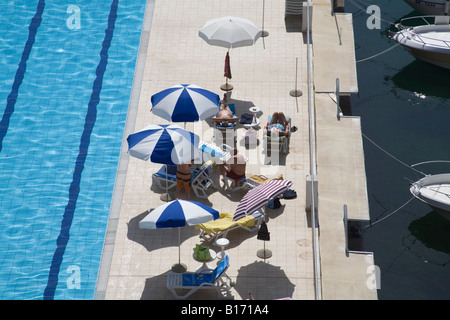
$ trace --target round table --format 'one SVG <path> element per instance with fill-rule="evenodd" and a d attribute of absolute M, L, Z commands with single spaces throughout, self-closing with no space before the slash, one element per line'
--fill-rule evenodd
<path fill-rule="evenodd" d="M 249 108 L 249 111 L 253 113 L 253 119 L 252 123 L 248 124 L 246 124 L 242 125 L 246 128 L 251 128 L 259 126 L 260 122 L 260 121 L 257 117 L 257 113 L 261 111 L 261 110 L 259 107 L 255 106 Z"/>
<path fill-rule="evenodd" d="M 222 260 L 226 255 L 225 248 L 225 247 L 229 245 L 229 240 L 225 238 L 220 238 L 216 240 L 215 243 L 217 246 L 221 247 L 221 253 L 220 251 L 217 255 L 218 259 Z"/>

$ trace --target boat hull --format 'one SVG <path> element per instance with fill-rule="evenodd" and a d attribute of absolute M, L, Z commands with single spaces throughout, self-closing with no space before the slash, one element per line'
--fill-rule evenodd
<path fill-rule="evenodd" d="M 428 205 L 447 219 L 450 220 L 450 174 L 438 174 L 436 175 L 430 175 L 423 178 L 419 180 L 411 185 L 410 190 L 411 194 L 418 199 L 428 204 Z"/>
<path fill-rule="evenodd" d="M 393 33 L 392 39 L 396 41 L 410 52 L 415 58 L 423 61 L 443 68 L 450 69 L 450 24 L 444 25 L 431 25 L 419 26 L 400 30 L 394 34 Z"/>
<path fill-rule="evenodd" d="M 406 3 L 419 12 L 423 14 L 430 15 L 448 15 L 449 13 L 449 6 L 448 1 L 444 0 L 435 0 L 431 1 L 423 0 L 404 0 Z"/>
<path fill-rule="evenodd" d="M 450 69 L 450 52 L 445 54 L 416 49 L 411 47 L 405 46 L 404 47 L 417 59 L 423 61 L 427 63 L 435 65 L 443 68 Z"/>

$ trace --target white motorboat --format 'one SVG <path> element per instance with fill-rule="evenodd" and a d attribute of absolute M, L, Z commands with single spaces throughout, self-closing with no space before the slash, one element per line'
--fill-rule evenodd
<path fill-rule="evenodd" d="M 418 199 L 426 203 L 443 216 L 449 220 L 450 220 L 450 173 L 446 173 L 444 174 L 428 175 L 421 179 L 413 183 L 410 188 L 410 192 Z"/>
<path fill-rule="evenodd" d="M 447 15 L 449 14 L 450 6 L 450 0 L 403 0 L 409 5 L 416 10 L 426 15 Z"/>
<path fill-rule="evenodd" d="M 399 23 L 394 26 L 400 31 L 390 34 L 391 38 L 403 46 L 417 59 L 448 69 L 450 69 L 450 16 L 422 16 L 420 17 L 413 17 L 402 19 Z M 416 24 L 423 23 L 420 25 Z"/>

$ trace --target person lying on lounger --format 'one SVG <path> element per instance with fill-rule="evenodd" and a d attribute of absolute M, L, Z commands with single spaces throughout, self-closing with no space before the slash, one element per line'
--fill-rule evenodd
<path fill-rule="evenodd" d="M 234 123 L 239 120 L 238 118 L 233 116 L 232 112 L 228 106 L 228 105 L 223 103 L 220 107 L 220 110 L 212 119 L 216 124 L 224 126 L 228 126 L 230 124 Z"/>
<path fill-rule="evenodd" d="M 273 131 L 274 134 L 278 134 L 278 136 L 287 136 L 289 133 L 289 123 L 286 118 L 283 112 L 275 112 L 272 117 L 270 123 L 268 122 L 264 130 L 264 135 L 269 136 L 270 136 Z"/>
<path fill-rule="evenodd" d="M 244 156 L 238 153 L 237 149 L 233 148 L 230 152 L 232 156 L 226 163 L 220 166 L 221 174 L 234 180 L 234 184 L 236 188 L 243 176 L 245 177 L 246 168 L 246 164 Z"/>

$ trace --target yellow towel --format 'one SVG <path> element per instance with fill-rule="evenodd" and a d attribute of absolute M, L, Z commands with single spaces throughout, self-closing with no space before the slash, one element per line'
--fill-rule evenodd
<path fill-rule="evenodd" d="M 259 175 L 253 175 L 248 178 L 248 180 L 250 180 L 258 184 L 262 184 L 271 180 L 283 180 L 283 175 L 281 174 L 278 175 L 271 178 L 267 178 L 263 176 Z"/>
<path fill-rule="evenodd" d="M 232 213 L 220 213 L 220 218 L 206 223 L 201 224 L 194 226 L 198 229 L 202 229 L 209 235 L 213 232 L 218 232 L 226 230 L 233 227 L 237 225 L 245 226 L 246 227 L 250 227 L 254 225 L 255 221 L 254 217 L 248 215 L 242 218 L 237 221 L 232 221 L 234 214 Z"/>

